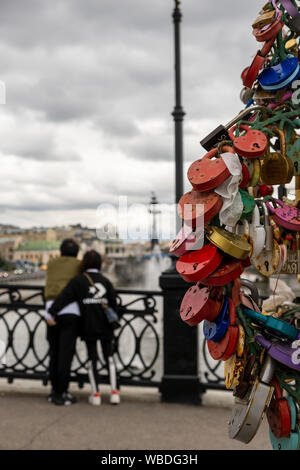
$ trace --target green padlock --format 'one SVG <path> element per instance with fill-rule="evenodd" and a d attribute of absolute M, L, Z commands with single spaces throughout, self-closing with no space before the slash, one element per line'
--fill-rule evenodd
<path fill-rule="evenodd" d="M 251 219 L 253 211 L 255 207 L 255 199 L 247 192 L 243 190 L 239 189 L 240 194 L 242 199 L 243 207 L 244 205 L 243 211 L 241 217 L 241 219 Z"/>
<path fill-rule="evenodd" d="M 294 169 L 294 173 L 295 177 L 300 175 L 300 138 L 297 138 L 294 142 L 293 144 L 288 144 L 287 147 L 287 154 L 291 161 L 292 161 Z"/>

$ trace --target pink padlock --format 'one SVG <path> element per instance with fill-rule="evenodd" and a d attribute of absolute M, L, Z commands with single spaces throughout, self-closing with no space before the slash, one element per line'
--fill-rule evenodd
<path fill-rule="evenodd" d="M 270 201 L 266 201 L 266 205 L 269 211 L 273 214 L 274 220 L 277 224 L 289 230 L 296 231 L 300 231 L 300 210 L 295 207 L 289 206 L 285 204 L 281 201 L 277 199 L 272 199 L 272 202 L 280 207 L 273 207 Z"/>

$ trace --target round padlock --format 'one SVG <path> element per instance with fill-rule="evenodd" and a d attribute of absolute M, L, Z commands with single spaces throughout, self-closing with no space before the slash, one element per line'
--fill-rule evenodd
<path fill-rule="evenodd" d="M 230 257 L 225 256 L 220 264 L 216 270 L 209 276 L 200 281 L 202 284 L 208 286 L 223 286 L 233 281 L 237 278 L 243 273 L 244 269 L 242 262 Z"/>
<path fill-rule="evenodd" d="M 274 390 L 274 395 L 266 412 L 267 419 L 271 430 L 274 435 L 277 439 L 283 437 L 289 437 L 291 430 L 291 416 L 289 402 L 282 396 L 282 392 L 278 380 L 275 378 L 273 378 L 272 383 Z"/>
<path fill-rule="evenodd" d="M 300 70 L 299 62 L 297 57 L 289 57 L 278 64 L 271 67 L 266 68 L 259 74 L 258 79 L 261 86 L 264 90 L 279 90 L 288 87 L 295 79 L 299 78 Z"/>
<path fill-rule="evenodd" d="M 213 149 L 206 154 L 203 158 L 196 161 L 191 165 L 188 171 L 188 178 L 193 188 L 201 192 L 206 192 L 215 188 L 222 184 L 225 180 L 229 178 L 230 173 L 224 161 L 221 157 L 218 157 L 218 149 Z"/>
<path fill-rule="evenodd" d="M 248 258 L 251 252 L 251 245 L 237 235 L 215 226 L 210 226 L 207 230 L 207 238 L 216 246 L 225 253 L 237 259 L 242 260 Z"/>
<path fill-rule="evenodd" d="M 182 320 L 190 326 L 194 326 L 196 325 L 205 319 L 212 321 L 219 315 L 223 302 L 223 289 L 210 289 L 196 285 L 194 285 L 187 291 L 182 301 L 180 308 L 180 315 Z"/>
<path fill-rule="evenodd" d="M 268 140 L 265 134 L 258 130 L 254 130 L 249 127 L 250 126 L 242 125 L 238 128 L 244 132 L 240 136 L 236 137 L 234 133 L 236 129 L 236 126 L 234 126 L 228 131 L 230 138 L 233 142 L 233 146 L 236 153 L 241 156 L 255 159 L 264 155 L 268 144 Z"/>
<path fill-rule="evenodd" d="M 176 268 L 178 272 L 185 281 L 190 282 L 196 282 L 200 281 L 208 276 L 217 269 L 222 260 L 223 256 L 213 244 L 209 243 L 205 245 L 200 249 L 201 250 L 189 252 L 180 257 L 176 264 Z"/>
<path fill-rule="evenodd" d="M 213 192 L 200 192 L 193 189 L 187 193 L 182 196 L 178 204 L 178 215 L 183 219 L 185 224 L 190 225 L 194 227 L 197 226 L 201 229 L 201 224 L 207 225 L 211 220 L 214 217 L 218 214 L 222 207 L 223 203 L 222 199 L 217 193 Z"/>

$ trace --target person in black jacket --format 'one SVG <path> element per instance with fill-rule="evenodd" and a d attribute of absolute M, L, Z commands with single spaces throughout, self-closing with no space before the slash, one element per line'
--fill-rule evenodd
<path fill-rule="evenodd" d="M 109 280 L 100 273 L 102 261 L 101 255 L 94 250 L 89 250 L 84 256 L 79 269 L 80 273 L 70 281 L 61 293 L 55 300 L 49 311 L 54 318 L 63 307 L 73 301 L 77 301 L 79 305 L 81 316 L 81 338 L 86 342 L 89 362 L 88 363 L 88 369 L 92 390 L 92 394 L 89 398 L 89 402 L 94 405 L 101 405 L 101 398 L 97 381 L 97 340 L 100 340 L 104 357 L 109 371 L 111 390 L 111 394 L 110 403 L 115 404 L 120 403 L 119 393 L 117 389 L 116 378 L 116 369 L 113 357 L 113 338 L 114 340 L 113 328 L 108 321 L 102 306 L 103 299 L 110 308 L 116 309 L 116 294 L 113 286 Z"/>

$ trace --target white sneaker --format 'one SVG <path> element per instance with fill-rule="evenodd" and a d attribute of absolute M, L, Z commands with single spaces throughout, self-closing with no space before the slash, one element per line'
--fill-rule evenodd
<path fill-rule="evenodd" d="M 94 394 L 89 396 L 88 400 L 91 405 L 97 406 L 101 405 L 101 397 L 100 393 L 96 393 Z"/>
<path fill-rule="evenodd" d="M 114 405 L 116 405 L 120 403 L 120 396 L 118 390 L 114 390 L 111 395 L 110 399 L 110 403 Z"/>

